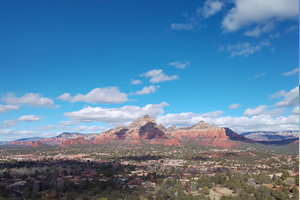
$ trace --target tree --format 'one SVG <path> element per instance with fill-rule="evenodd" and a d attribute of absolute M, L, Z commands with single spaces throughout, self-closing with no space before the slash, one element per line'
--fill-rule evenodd
<path fill-rule="evenodd" d="M 156 184 L 160 186 L 162 185 L 163 181 L 163 179 L 161 178 L 157 178 L 156 180 Z"/>
<path fill-rule="evenodd" d="M 206 195 L 209 195 L 210 193 L 210 191 L 208 187 L 206 186 L 204 186 L 201 191 L 203 193 Z"/>
<path fill-rule="evenodd" d="M 286 170 L 282 172 L 282 174 L 281 178 L 284 180 L 289 177 L 289 174 Z"/>

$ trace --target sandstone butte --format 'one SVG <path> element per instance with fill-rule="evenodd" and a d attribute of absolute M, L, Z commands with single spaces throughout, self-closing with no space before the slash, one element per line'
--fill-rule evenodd
<path fill-rule="evenodd" d="M 179 142 L 177 139 L 173 138 L 169 140 L 165 143 L 163 144 L 166 146 L 180 146 L 185 144 Z"/>
<path fill-rule="evenodd" d="M 46 145 L 40 141 L 36 141 L 30 146 L 33 147 L 45 147 Z"/>
<path fill-rule="evenodd" d="M 64 147 L 69 146 L 75 146 L 88 145 L 92 145 L 94 144 L 90 141 L 83 138 L 82 137 L 82 136 L 77 137 L 79 138 L 74 139 L 66 140 L 61 143 L 60 146 Z"/>

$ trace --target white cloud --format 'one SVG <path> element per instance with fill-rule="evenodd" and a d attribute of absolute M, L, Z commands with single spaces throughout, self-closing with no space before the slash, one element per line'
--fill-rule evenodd
<path fill-rule="evenodd" d="M 264 1 L 258 0 L 235 0 L 235 5 L 222 20 L 222 27 L 225 31 L 229 32 L 236 31 L 243 27 L 252 25 L 253 24 L 262 24 L 267 23 L 274 19 L 281 21 L 287 19 L 298 19 L 299 13 L 299 0 L 262 0 Z"/>
<path fill-rule="evenodd" d="M 16 120 L 21 121 L 28 121 L 26 122 L 40 121 L 41 118 L 45 118 L 43 116 L 29 115 L 24 115 L 20 117 Z"/>
<path fill-rule="evenodd" d="M 198 8 L 196 12 L 199 14 L 203 15 L 205 19 L 206 18 L 207 18 L 211 16 L 216 14 L 216 13 L 220 12 L 224 4 L 224 3 L 217 0 L 206 0 L 204 4 L 203 8 Z"/>
<path fill-rule="evenodd" d="M 243 43 L 238 43 L 235 45 L 228 45 L 226 49 L 222 48 L 220 49 L 223 50 L 227 51 L 231 53 L 231 57 L 239 56 L 243 56 L 246 57 L 256 52 L 256 51 L 260 51 L 262 47 L 269 46 L 270 46 L 270 42 L 267 40 L 260 42 L 259 44 L 254 46 L 247 42 Z"/>
<path fill-rule="evenodd" d="M 237 104 L 233 104 L 229 106 L 229 109 L 236 109 L 241 105 Z"/>
<path fill-rule="evenodd" d="M 276 109 L 265 111 L 264 110 L 263 114 L 271 115 L 269 116 L 274 117 L 281 115 L 285 112 L 285 109 L 283 108 L 278 108 L 280 109 Z"/>
<path fill-rule="evenodd" d="M 169 76 L 164 74 L 162 70 L 160 69 L 153 69 L 155 70 L 150 70 L 147 72 L 140 75 L 140 76 L 144 77 L 143 76 L 147 78 L 150 77 L 151 77 L 150 82 L 153 83 L 157 83 L 166 81 L 170 81 L 174 80 L 179 79 L 179 76 L 175 75 Z"/>
<path fill-rule="evenodd" d="M 78 122 L 70 121 L 62 121 L 60 122 L 59 123 L 59 124 L 65 126 L 70 126 L 78 124 L 76 123 Z"/>
<path fill-rule="evenodd" d="M 281 34 L 277 33 L 273 35 L 270 34 L 269 37 L 272 39 L 279 38 L 281 36 L 279 35 Z"/>
<path fill-rule="evenodd" d="M 77 94 L 76 96 L 72 97 L 71 97 L 69 93 L 65 93 L 57 98 L 59 98 L 62 100 L 67 100 L 67 99 L 71 102 L 78 102 L 97 103 L 104 103 L 108 104 L 113 103 L 123 103 L 127 101 L 128 101 L 127 94 L 125 93 L 120 92 L 118 88 L 114 86 L 115 87 L 96 88 L 92 90 L 88 93 L 84 95 L 82 94 Z"/>
<path fill-rule="evenodd" d="M 6 120 L 4 121 L 2 126 L 0 126 L 0 128 L 3 128 L 15 126 L 17 125 L 16 120 Z"/>
<path fill-rule="evenodd" d="M 291 71 L 283 73 L 282 76 L 290 76 L 296 74 L 298 74 L 299 70 L 299 68 L 296 68 Z"/>
<path fill-rule="evenodd" d="M 174 66 L 177 68 L 182 69 L 186 68 L 189 64 L 190 65 L 191 64 L 187 61 L 183 62 L 175 61 L 176 62 L 169 63 L 169 65 Z"/>
<path fill-rule="evenodd" d="M 162 116 L 157 117 L 157 123 L 162 124 L 167 127 L 173 125 L 181 127 L 186 126 L 191 126 L 201 121 L 202 120 L 211 125 L 214 124 L 220 127 L 228 127 L 237 132 L 260 131 L 276 131 L 295 130 L 299 130 L 299 117 L 296 115 L 291 115 L 287 117 L 280 117 L 274 118 L 269 115 L 262 115 L 250 117 L 242 116 L 244 117 L 233 117 L 229 116 L 213 118 L 205 117 L 201 116 L 201 114 L 189 113 L 181 113 L 177 114 L 169 114 Z"/>
<path fill-rule="evenodd" d="M 68 101 L 72 98 L 71 97 L 69 93 L 65 93 L 56 98 L 61 100 L 64 101 Z"/>
<path fill-rule="evenodd" d="M 285 33 L 289 33 L 294 31 L 298 31 L 298 27 L 294 25 L 292 25 L 292 26 L 288 28 L 285 32 Z"/>
<path fill-rule="evenodd" d="M 102 132 L 107 130 L 109 128 L 97 126 L 96 125 L 92 126 L 79 125 L 81 126 L 77 126 L 74 130 L 74 131 L 81 132 L 87 131 L 95 133 L 96 132 Z"/>
<path fill-rule="evenodd" d="M 246 109 L 243 115 L 246 116 L 250 116 L 259 115 L 268 107 L 264 105 L 261 105 L 257 107 L 258 108 L 252 109 L 250 108 Z"/>
<path fill-rule="evenodd" d="M 244 35 L 254 37 L 259 37 L 262 33 L 266 33 L 271 31 L 274 27 L 274 23 L 275 22 L 271 21 L 270 22 L 264 25 L 263 27 L 257 26 L 252 30 L 245 32 Z"/>
<path fill-rule="evenodd" d="M 292 111 L 293 114 L 298 115 L 299 115 L 299 105 L 295 107 Z"/>
<path fill-rule="evenodd" d="M 11 129 L 0 129 L 0 135 L 3 134 L 10 134 L 14 131 Z"/>
<path fill-rule="evenodd" d="M 27 105 L 33 107 L 52 107 L 54 104 L 53 100 L 49 99 L 50 98 L 41 97 L 40 94 L 36 94 L 32 93 L 26 94 L 21 97 L 16 97 L 14 93 L 8 93 L 3 99 L 2 97 L 2 101 L 6 102 L 7 104 L 18 105 Z"/>
<path fill-rule="evenodd" d="M 83 122 L 100 122 L 109 123 L 110 126 L 128 125 L 134 120 L 142 116 L 147 114 L 155 118 L 159 115 L 163 114 L 164 112 L 162 108 L 170 104 L 163 102 L 159 104 L 148 104 L 144 107 L 134 106 L 124 106 L 120 108 L 110 108 L 92 107 L 88 106 L 78 111 L 69 112 L 64 114 L 64 116 L 69 117 L 73 120 Z"/>
<path fill-rule="evenodd" d="M 131 84 L 134 85 L 141 84 L 143 82 L 140 80 L 131 79 Z"/>
<path fill-rule="evenodd" d="M 29 130 L 22 130 L 20 131 L 13 131 L 12 135 L 13 134 L 16 134 L 26 136 L 30 135 L 31 136 L 35 135 L 39 135 L 42 133 L 40 132 Z"/>
<path fill-rule="evenodd" d="M 52 125 L 48 125 L 46 126 L 42 126 L 35 129 L 39 131 L 44 131 L 56 129 L 56 126 Z"/>
<path fill-rule="evenodd" d="M 271 95 L 271 98 L 279 98 L 283 96 L 284 96 L 284 99 L 281 101 L 276 103 L 275 106 L 278 107 L 291 107 L 297 105 L 299 102 L 299 86 L 294 87 L 291 91 L 287 92 L 284 91 L 286 90 L 281 90 L 281 91 L 274 93 L 276 94 Z"/>
<path fill-rule="evenodd" d="M 17 110 L 21 107 L 20 106 L 10 105 L 0 105 L 0 113 L 4 113 L 8 112 L 12 110 Z"/>
<path fill-rule="evenodd" d="M 155 86 L 153 85 L 148 86 L 150 87 L 145 87 L 141 90 L 134 93 L 138 95 L 143 95 L 153 93 L 157 92 L 156 91 L 156 89 L 160 87 L 159 85 Z"/>
<path fill-rule="evenodd" d="M 261 77 L 265 75 L 267 73 L 260 73 L 262 74 L 257 74 L 253 77 L 256 78 Z"/>
<path fill-rule="evenodd" d="M 193 29 L 196 25 L 196 23 L 189 23 L 185 24 L 179 23 L 172 23 L 170 26 L 171 30 L 189 30 Z"/>

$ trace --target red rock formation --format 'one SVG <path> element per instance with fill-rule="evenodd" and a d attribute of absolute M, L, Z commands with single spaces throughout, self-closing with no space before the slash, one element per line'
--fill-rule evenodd
<path fill-rule="evenodd" d="M 163 144 L 166 146 L 178 146 L 183 145 L 185 144 L 181 143 L 176 139 L 173 138 L 169 140 L 165 143 Z"/>
<path fill-rule="evenodd" d="M 80 136 L 76 139 L 72 139 L 64 141 L 59 145 L 63 147 L 69 146 L 73 146 L 88 145 L 92 145 L 94 144 L 90 141 L 83 138 L 81 137 L 83 136 Z"/>
<path fill-rule="evenodd" d="M 31 147 L 45 147 L 46 145 L 40 141 L 35 141 Z"/>
<path fill-rule="evenodd" d="M 92 141 L 95 144 L 105 144 L 116 141 L 120 142 L 122 141 L 127 144 L 132 144 L 137 143 L 136 141 L 144 140 L 149 142 L 150 140 L 155 139 L 162 139 L 166 138 L 165 133 L 159 129 L 154 119 L 148 115 L 139 118 L 131 123 L 127 128 L 122 126 L 117 127 L 117 128 L 106 131 L 97 135 Z"/>
<path fill-rule="evenodd" d="M 29 146 L 32 146 L 34 143 L 34 141 L 13 141 L 12 140 L 11 145 Z"/>

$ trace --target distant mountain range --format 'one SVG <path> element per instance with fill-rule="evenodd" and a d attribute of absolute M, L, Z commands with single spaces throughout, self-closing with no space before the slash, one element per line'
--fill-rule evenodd
<path fill-rule="evenodd" d="M 288 139 L 292 139 L 299 138 L 299 131 L 285 131 L 277 132 L 261 131 L 258 131 L 254 132 L 250 132 L 242 133 L 241 135 L 246 137 L 247 138 L 251 140 L 260 141 L 278 141 Z"/>
<path fill-rule="evenodd" d="M 120 126 L 98 134 L 94 133 L 86 134 L 65 132 L 55 137 L 45 138 L 34 137 L 21 139 L 11 142 L 11 145 L 33 146 L 37 147 L 41 146 L 50 145 L 71 146 L 86 145 L 116 144 L 129 145 L 159 144 L 171 146 L 185 145 L 192 142 L 200 145 L 226 148 L 237 147 L 239 142 L 254 143 L 257 141 L 261 141 L 264 137 L 268 141 L 276 136 L 279 136 L 275 140 L 295 139 L 297 134 L 293 131 L 280 132 L 278 135 L 274 132 L 251 132 L 240 134 L 238 134 L 228 128 L 223 128 L 213 125 L 212 126 L 202 121 L 190 127 L 177 128 L 175 125 L 167 128 L 162 125 L 157 125 L 156 121 L 149 115 L 145 115 L 132 122 L 128 127 Z"/>

